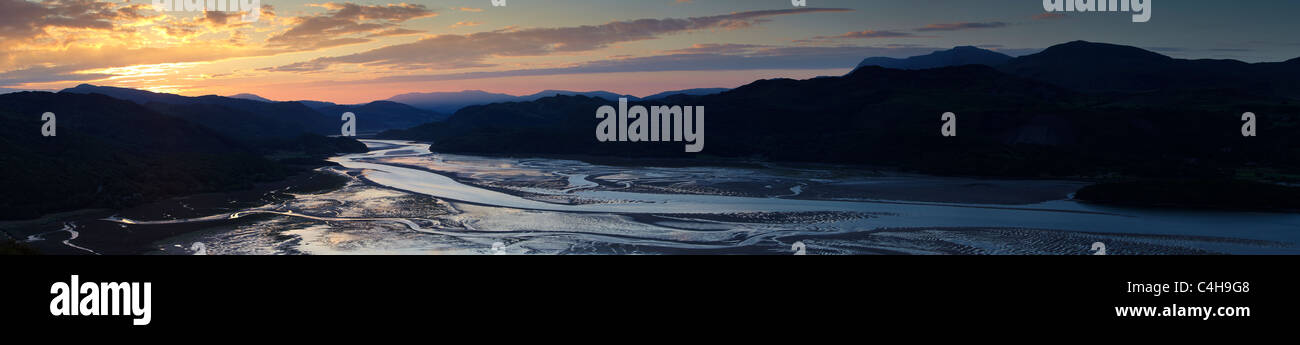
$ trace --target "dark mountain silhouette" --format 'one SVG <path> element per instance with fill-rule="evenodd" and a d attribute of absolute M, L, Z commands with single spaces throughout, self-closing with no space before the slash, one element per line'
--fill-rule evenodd
<path fill-rule="evenodd" d="M 300 103 L 301 103 L 313 109 L 318 110 L 327 107 L 337 106 L 338 104 L 330 102 L 316 101 L 304 100 L 294 101 Z"/>
<path fill-rule="evenodd" d="M 583 96 L 617 101 L 620 98 L 627 98 L 633 100 L 639 100 L 640 98 L 629 95 L 623 95 L 615 93 L 603 91 L 592 91 L 582 92 L 562 90 L 547 90 L 525 96 L 520 96 L 517 101 L 532 101 L 543 98 L 562 95 L 573 96 Z"/>
<path fill-rule="evenodd" d="M 47 213 L 85 208 L 121 208 L 164 198 L 190 194 L 250 188 L 254 183 L 279 180 L 310 167 L 263 158 L 270 153 L 291 157 L 331 155 L 341 152 L 365 152 L 365 146 L 355 140 L 306 134 L 295 137 L 262 138 L 255 141 L 234 139 L 190 120 L 167 115 L 136 103 L 98 94 L 23 92 L 0 95 L 0 120 L 10 125 L 0 127 L 0 160 L 0 188 L 6 191 L 0 199 L 0 219 L 32 218 Z M 57 136 L 41 136 L 41 116 L 45 111 L 56 114 Z M 223 116 L 251 116 L 222 108 Z M 218 107 L 210 104 L 193 104 L 189 107 Z M 159 106 L 171 106 L 163 103 L 150 103 Z"/>
<path fill-rule="evenodd" d="M 1300 183 L 1300 130 L 1300 59 L 1254 64 L 1228 60 L 1179 60 L 1133 47 L 1073 41 L 993 67 L 975 65 L 909 70 L 864 66 L 843 77 L 761 80 L 717 95 L 672 97 L 634 103 L 641 105 L 705 105 L 706 148 L 701 154 L 684 154 L 681 143 L 601 143 L 594 139 L 595 109 L 614 102 L 591 97 L 551 97 L 532 102 L 502 103 L 465 108 L 444 122 L 384 133 L 380 137 L 429 141 L 435 151 L 484 154 L 605 156 L 635 159 L 650 157 L 696 158 L 683 164 L 714 164 L 721 158 L 756 160 L 866 164 L 934 174 L 986 176 L 1094 178 L 1102 182 L 1078 192 L 1077 197 L 1085 201 L 1122 204 L 1293 211 L 1300 206 L 1300 189 L 1282 186 L 1278 182 Z M 942 112 L 958 113 L 958 137 L 946 138 L 939 134 Z M 1241 136 L 1242 112 L 1257 113 L 1259 137 Z"/>
<path fill-rule="evenodd" d="M 419 108 L 448 114 L 453 113 L 462 108 L 473 105 L 513 101 L 518 97 L 512 95 L 491 93 L 477 90 L 467 90 L 469 91 L 451 92 L 413 93 L 404 94 L 392 97 L 386 100 L 410 105 Z"/>
<path fill-rule="evenodd" d="M 254 94 L 246 93 L 235 94 L 227 97 L 231 98 L 242 99 L 259 101 L 266 102 L 275 102 L 273 101 Z"/>
<path fill-rule="evenodd" d="M 896 69 L 923 69 L 974 64 L 993 66 L 1004 72 L 1083 92 L 1122 92 L 1126 93 L 1147 92 L 1168 89 L 1224 89 L 1247 90 L 1285 97 L 1300 97 L 1300 63 L 1300 58 L 1276 63 L 1249 63 L 1233 60 L 1197 60 L 1177 59 L 1136 47 L 1083 41 L 1075 41 L 1054 46 L 1037 53 L 1014 58 L 995 52 L 967 46 L 904 59 L 877 57 L 865 59 L 859 66 L 877 66 Z"/>
<path fill-rule="evenodd" d="M 173 104 L 183 104 L 196 103 L 193 97 L 188 97 L 170 94 L 152 92 L 127 88 L 99 86 L 87 84 L 81 84 L 75 87 L 62 90 L 59 92 L 66 93 L 89 94 L 101 94 L 115 98 L 130 101 L 139 104 L 145 104 L 153 102 Z"/>
<path fill-rule="evenodd" d="M 943 104 L 968 104 L 963 115 L 982 123 L 984 117 L 1015 117 L 1002 111 L 1030 107 L 1049 108 L 1055 100 L 1072 96 L 1070 91 L 996 72 L 988 67 L 969 66 L 918 71 L 906 71 L 867 66 L 847 76 L 800 80 L 761 80 L 721 94 L 701 96 L 676 96 L 671 99 L 679 105 L 703 105 L 707 110 L 705 155 L 773 160 L 854 163 L 894 163 L 966 152 L 975 143 L 944 149 L 950 143 L 938 138 L 938 115 L 953 110 Z M 428 124 L 406 130 L 385 132 L 381 138 L 432 140 L 434 150 L 474 153 L 614 155 L 628 157 L 699 157 L 683 152 L 682 143 L 599 143 L 594 139 L 595 108 L 615 103 L 601 98 L 560 96 L 529 102 L 501 103 L 465 108 L 443 123 Z M 1016 141 L 1018 129 L 1000 124 L 987 130 L 998 136 L 972 134 L 957 141 L 980 141 L 983 146 L 999 147 L 1001 140 Z M 1075 136 L 1067 126 L 1051 128 L 1066 137 Z M 657 101 L 635 103 L 647 106 L 661 104 Z M 988 99 L 989 94 L 1004 95 Z"/>
<path fill-rule="evenodd" d="M 254 150 L 204 127 L 184 120 L 164 115 L 135 104 L 101 95 L 83 95 L 67 93 L 24 92 L 0 95 L 0 116 L 8 126 L 0 126 L 1 169 L 0 187 L 6 191 L 0 199 L 0 219 L 28 218 L 51 212 L 90 207 L 121 207 L 169 196 L 251 186 L 252 183 L 283 178 L 289 172 L 284 167 L 261 157 Z M 57 114 L 57 137 L 44 137 L 40 135 L 41 116 L 45 111 Z"/>
<path fill-rule="evenodd" d="M 706 148 L 702 154 L 684 154 L 681 143 L 602 143 L 595 141 L 596 108 L 614 102 L 592 97 L 551 97 L 532 102 L 501 103 L 464 108 L 444 122 L 384 133 L 380 137 L 432 141 L 433 150 L 487 154 L 566 154 L 629 157 L 725 157 L 748 159 L 887 165 L 928 173 L 997 176 L 1065 177 L 1078 176 L 1126 176 L 1198 178 L 1232 176 L 1242 169 L 1275 169 L 1279 171 L 1300 171 L 1300 137 L 1276 134 L 1244 139 L 1239 132 L 1242 111 L 1269 115 L 1259 130 L 1272 133 L 1294 133 L 1300 124 L 1300 105 L 1272 91 L 1281 84 L 1213 83 L 1198 88 L 1166 80 L 1188 77 L 1151 73 L 1135 80 L 1168 87 L 1128 92 L 1113 89 L 1102 92 L 1070 86 L 1093 85 L 1091 74 L 1076 76 L 1084 82 L 1068 82 L 1073 74 L 1048 71 L 1070 65 L 1133 66 L 1156 72 L 1176 66 L 1250 66 L 1282 69 L 1294 62 L 1266 64 L 1178 60 L 1130 47 L 1073 42 L 996 67 L 973 65 L 907 71 L 866 65 L 845 76 L 797 80 L 761 80 L 724 93 L 701 96 L 672 96 L 672 104 L 706 106 Z M 951 111 L 959 115 L 960 132 L 957 138 L 940 137 L 940 114 Z M 662 101 L 641 101 L 634 104 L 657 105 Z"/>
<path fill-rule="evenodd" d="M 692 89 L 669 91 L 659 93 L 642 98 L 642 100 L 656 100 L 678 95 L 700 96 L 721 93 L 730 90 L 725 88 L 695 88 L 697 89 Z"/>
<path fill-rule="evenodd" d="M 331 119 L 300 103 L 292 102 L 268 102 L 231 98 L 212 95 L 207 96 L 191 97 L 124 88 L 98 86 L 83 84 L 76 87 L 59 91 L 63 93 L 100 94 L 141 104 L 173 116 L 191 120 L 235 138 L 279 138 L 296 137 L 305 133 L 328 135 L 338 135 L 341 122 L 338 118 Z M 256 127 L 265 129 L 252 134 L 243 130 Z"/>
<path fill-rule="evenodd" d="M 291 138 L 310 133 L 319 135 L 328 134 L 328 130 L 320 128 L 314 131 L 308 131 L 304 130 L 303 124 L 260 113 L 237 109 L 217 104 L 177 104 L 153 102 L 143 106 L 157 112 L 188 120 L 209 128 L 230 138 L 242 141 L 248 144 L 255 144 L 263 140 Z M 318 119 L 310 124 L 319 127 L 325 119 Z"/>
<path fill-rule="evenodd" d="M 533 101 L 543 98 L 561 95 L 578 95 L 613 100 L 623 97 L 631 99 L 640 99 L 634 96 L 624 95 L 602 91 L 581 92 L 561 90 L 546 90 L 534 94 L 522 96 L 516 96 L 504 94 L 491 93 L 474 90 L 455 92 L 411 93 L 395 96 L 387 100 L 389 101 L 407 104 L 419 108 L 447 114 L 453 113 L 465 107 L 476 105 L 507 102 Z"/>
<path fill-rule="evenodd" d="M 404 129 L 425 123 L 445 120 L 448 116 L 440 113 L 416 108 L 405 104 L 388 101 L 377 101 L 360 105 L 343 105 L 325 106 L 317 109 L 320 113 L 340 119 L 342 114 L 346 112 L 351 112 L 357 115 L 357 129 L 359 133 L 376 133 L 390 129 Z"/>
<path fill-rule="evenodd" d="M 995 66 L 1003 64 L 1012 59 L 1012 57 L 1001 53 L 970 46 L 960 46 L 949 50 L 937 51 L 927 55 L 917 56 L 901 59 L 885 57 L 876 57 L 868 58 L 861 62 L 857 67 L 870 66 L 877 66 L 886 68 L 914 70 L 967 65 L 980 65 Z"/>
<path fill-rule="evenodd" d="M 1075 41 L 1051 47 L 1041 52 L 1012 59 L 998 68 L 1005 72 L 1085 92 L 1145 92 L 1167 89 L 1233 89 L 1266 92 L 1272 95 L 1300 98 L 1300 65 L 1292 61 L 1280 63 L 1249 63 L 1233 60 L 1197 60 L 1177 59 L 1135 47 L 1082 41 Z"/>
<path fill-rule="evenodd" d="M 378 132 L 383 130 L 409 127 L 417 124 L 444 119 L 443 115 L 391 102 L 376 102 L 368 104 L 343 106 L 325 102 L 308 102 L 315 108 L 301 102 L 270 102 L 210 95 L 206 96 L 191 97 L 124 88 L 97 86 L 84 84 L 60 92 L 86 94 L 95 93 L 138 103 L 165 114 L 187 119 L 206 126 L 232 138 L 247 140 L 295 138 L 303 134 L 338 135 L 342 124 L 341 114 L 349 110 L 358 116 L 358 132 Z"/>
<path fill-rule="evenodd" d="M 45 90 L 29 89 L 20 89 L 4 88 L 0 88 L 0 94 L 28 91 L 43 91 Z"/>

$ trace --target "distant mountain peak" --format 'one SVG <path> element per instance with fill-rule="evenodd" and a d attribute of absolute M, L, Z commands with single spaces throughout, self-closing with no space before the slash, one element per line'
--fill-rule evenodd
<path fill-rule="evenodd" d="M 276 102 L 254 94 L 248 93 L 239 93 L 241 94 L 232 95 L 226 97 L 233 98 L 251 100 L 266 102 Z"/>
<path fill-rule="evenodd" d="M 1206 59 L 1192 60 L 1175 58 L 1137 47 L 1084 41 L 1074 41 L 1052 46 L 1038 53 L 1018 57 L 999 67 L 1001 71 L 1042 81 L 1080 91 L 1093 92 L 1146 92 L 1163 90 L 1212 89 L 1238 89 L 1290 96 L 1297 94 L 1296 84 L 1288 77 L 1294 74 L 1292 66 L 1284 63 L 1247 63 L 1236 60 L 1216 60 Z"/>
<path fill-rule="evenodd" d="M 126 91 L 130 91 L 145 94 L 156 94 L 150 91 L 119 87 L 103 86 L 83 83 L 71 88 L 64 89 L 60 92 L 79 93 L 87 93 L 85 91 L 105 90 Z"/>
<path fill-rule="evenodd" d="M 1012 59 L 1010 56 L 997 52 L 972 46 L 960 46 L 947 50 L 936 51 L 927 55 L 915 56 L 903 59 L 884 57 L 866 58 L 857 67 L 872 66 L 877 66 L 886 68 L 912 70 L 937 68 L 966 65 L 982 65 L 993 66 L 1002 64 Z"/>
<path fill-rule="evenodd" d="M 655 100 L 678 95 L 699 96 L 721 93 L 730 90 L 726 88 L 693 88 L 695 89 L 690 89 L 667 91 L 659 93 L 642 98 L 644 100 Z"/>
<path fill-rule="evenodd" d="M 528 101 L 549 97 L 565 95 L 578 95 L 616 101 L 620 98 L 627 98 L 630 100 L 639 100 L 639 97 L 628 95 L 624 95 L 606 91 L 589 91 L 583 92 L 564 90 L 545 90 L 534 94 L 520 97 L 521 100 Z"/>
<path fill-rule="evenodd" d="M 1144 49 L 1136 47 L 1123 45 L 1104 43 L 1098 43 L 1078 40 L 1052 46 L 1037 54 L 1031 54 L 1030 56 L 1036 55 L 1049 56 L 1072 55 L 1077 58 L 1081 57 L 1094 58 L 1119 59 L 1140 59 L 1163 60 L 1173 60 L 1171 57 Z"/>

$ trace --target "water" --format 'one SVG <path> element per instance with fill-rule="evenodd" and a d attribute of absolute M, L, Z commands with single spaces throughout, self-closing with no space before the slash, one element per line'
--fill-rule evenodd
<path fill-rule="evenodd" d="M 1160 210 L 1102 207 L 1065 200 L 1080 184 L 1067 181 L 995 181 L 893 175 L 847 174 L 835 168 L 634 168 L 603 166 L 568 160 L 495 158 L 431 153 L 424 144 L 398 141 L 365 140 L 372 152 L 335 157 L 337 173 L 360 172 L 345 188 L 330 193 L 297 196 L 295 201 L 200 219 L 159 221 L 113 220 L 136 225 L 162 225 L 180 222 L 207 222 L 258 216 L 257 220 L 177 238 L 171 242 L 203 241 L 210 253 L 405 254 L 495 254 L 494 245 L 509 254 L 682 254 L 789 254 L 795 241 L 805 244 L 810 254 L 1088 254 L 1091 243 L 1105 242 L 1109 254 L 1233 254 L 1300 253 L 1300 214 Z M 1034 202 L 969 202 L 965 200 L 999 199 L 1004 195 L 1048 195 Z"/>

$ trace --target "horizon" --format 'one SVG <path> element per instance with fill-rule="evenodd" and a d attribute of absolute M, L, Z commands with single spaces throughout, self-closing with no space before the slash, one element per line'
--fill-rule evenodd
<path fill-rule="evenodd" d="M 451 91 L 411 91 L 382 98 L 353 103 L 344 103 L 314 99 L 291 99 L 285 100 L 269 98 L 255 93 L 247 92 L 232 94 L 195 94 L 189 95 L 148 90 L 128 88 L 128 89 L 189 97 L 216 96 L 231 98 L 238 98 L 242 95 L 257 97 L 273 102 L 295 102 L 308 101 L 325 102 L 343 105 L 359 105 L 382 101 L 402 103 L 391 99 L 406 95 L 424 95 L 438 93 L 451 94 L 473 92 L 520 97 L 534 96 L 541 93 L 552 92 L 589 93 L 605 92 L 641 98 L 648 97 L 670 92 L 695 90 L 696 89 L 734 89 L 751 83 L 770 78 L 763 78 L 746 82 L 734 87 L 699 87 L 683 89 L 666 89 L 639 95 L 607 90 L 596 89 L 590 90 L 556 89 L 544 88 L 534 92 L 520 93 L 497 92 L 479 89 L 467 89 Z M 915 57 L 955 50 L 959 48 L 972 48 L 997 52 L 994 50 L 990 50 L 973 46 L 957 46 L 950 48 L 936 50 L 928 53 L 899 58 L 900 60 Z M 58 92 L 63 91 L 58 89 L 48 90 L 12 89 L 0 88 L 0 94 L 12 92 L 32 91 L 41 92 Z M 1111 45 L 1111 43 L 1076 40 L 1056 44 L 1046 48 L 1078 42 L 1094 44 Z M 119 87 L 110 85 L 98 85 L 90 83 L 83 83 L 69 88 L 84 86 L 99 87 Z M 803 80 L 824 77 L 829 77 L 833 75 L 822 75 L 805 78 L 773 77 Z M 1136 48 L 1163 56 L 1169 55 L 1136 46 Z M 1036 54 L 1047 48 L 1017 56 L 1010 56 L 1014 58 Z M 854 71 L 861 65 L 846 69 L 845 74 Z M 1262 61 L 1257 63 L 1276 63 L 1285 61 Z M 864 58 L 864 59 L 881 58 L 877 56 Z M 1225 59 L 1239 61 L 1234 59 Z"/>
<path fill-rule="evenodd" d="M 1276 28 L 1287 26 L 1286 8 L 1300 9 L 1296 3 L 1187 1 L 1160 5 L 1150 22 L 1133 24 L 1127 16 L 1098 13 L 1045 13 L 1037 2 L 1009 1 L 981 2 L 939 1 L 946 11 L 930 11 L 899 0 L 869 4 L 835 0 L 817 1 L 817 7 L 790 7 L 788 2 L 673 0 L 650 2 L 565 0 L 546 2 L 516 0 L 497 8 L 484 1 L 368 1 L 345 3 L 294 0 L 261 2 L 265 9 L 256 22 L 242 23 L 238 14 L 223 12 L 157 12 L 148 1 L 59 0 L 39 3 L 25 0 L 0 0 L 1 19 L 16 29 L 1 32 L 0 89 L 59 90 L 81 84 L 120 87 L 189 96 L 251 94 L 277 101 L 310 100 L 347 104 L 384 100 L 400 94 L 475 90 L 512 95 L 530 95 L 544 90 L 605 91 L 642 97 L 666 91 L 702 88 L 734 88 L 757 80 L 777 78 L 805 79 L 849 73 L 860 60 L 871 57 L 905 58 L 961 46 L 973 46 L 1015 56 L 1033 53 L 1053 45 L 1078 40 L 1134 46 L 1179 59 L 1233 59 L 1248 62 L 1284 61 L 1300 56 L 1300 43 Z M 1227 31 L 1213 25 L 1191 28 L 1184 24 L 1201 22 L 1248 23 Z M 1224 6 L 1231 6 L 1235 16 L 1220 16 Z"/>

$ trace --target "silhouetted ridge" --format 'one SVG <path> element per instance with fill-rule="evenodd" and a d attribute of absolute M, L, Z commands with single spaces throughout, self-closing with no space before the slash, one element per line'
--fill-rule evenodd
<path fill-rule="evenodd" d="M 278 102 L 227 97 L 212 95 L 193 97 L 122 88 L 83 84 L 76 87 L 63 90 L 62 93 L 100 94 L 141 104 L 165 114 L 187 119 L 206 126 L 233 138 L 249 141 L 296 138 L 304 134 L 339 135 L 342 113 L 350 111 L 357 114 L 358 132 L 378 132 L 383 130 L 408 127 L 445 118 L 442 114 L 391 102 L 361 105 L 340 105 L 324 102 L 307 102 L 312 106 L 299 102 Z"/>
<path fill-rule="evenodd" d="M 994 66 L 1002 64 L 1013 58 L 1004 54 L 971 46 L 960 46 L 949 50 L 937 51 L 929 54 L 901 59 L 882 57 L 874 57 L 863 60 L 858 66 L 877 66 L 898 69 L 924 69 L 968 65 L 979 65 Z"/>
<path fill-rule="evenodd" d="M 1146 92 L 1171 89 L 1187 90 L 1196 89 L 1236 89 L 1262 93 L 1272 96 L 1300 98 L 1300 82 L 1295 81 L 1300 69 L 1289 63 L 1249 63 L 1233 60 L 1218 60 L 1204 59 L 1196 60 L 1178 59 L 1134 47 L 1110 44 L 1076 41 L 1051 47 L 1039 53 L 1018 57 L 999 67 L 1001 71 L 1085 92 Z"/>
<path fill-rule="evenodd" d="M 67 93 L 23 92 L 0 95 L 0 118 L 10 126 L 0 126 L 0 164 L 0 188 L 6 191 L 0 199 L 0 218 L 7 219 L 35 217 L 46 213 L 92 207 L 118 208 L 171 196 L 249 187 L 254 183 L 284 178 L 289 172 L 285 167 L 260 157 L 256 150 L 189 121 L 164 115 L 134 103 L 104 96 Z M 51 112 L 56 114 L 57 136 L 44 137 L 36 129 L 41 128 L 40 113 Z"/>
<path fill-rule="evenodd" d="M 1074 41 L 997 67 L 973 65 L 914 70 L 864 66 L 842 77 L 760 80 L 717 95 L 677 96 L 664 100 L 632 101 L 633 105 L 705 106 L 706 147 L 701 155 L 684 153 L 680 143 L 598 142 L 594 135 L 596 108 L 617 103 L 591 97 L 551 97 L 532 102 L 499 103 L 464 108 L 446 121 L 380 134 L 383 138 L 431 141 L 435 151 L 489 154 L 568 154 L 625 157 L 725 157 L 766 160 L 886 165 L 928 173 L 999 176 L 1059 177 L 1116 175 L 1199 178 L 1226 175 L 1248 164 L 1286 170 L 1297 169 L 1299 137 L 1280 135 L 1241 140 L 1240 108 L 1271 114 L 1268 131 L 1285 134 L 1299 129 L 1300 107 L 1277 96 L 1269 84 L 1218 83 L 1219 73 L 1186 74 L 1186 68 L 1233 66 L 1268 69 L 1270 65 L 1210 60 L 1180 60 L 1130 47 Z M 940 114 L 951 111 L 959 115 L 959 136 L 951 138 L 940 137 Z M 1110 89 L 1097 94 L 1079 85 Z M 1141 89 L 1139 93 L 1118 92 L 1114 89 Z"/>

